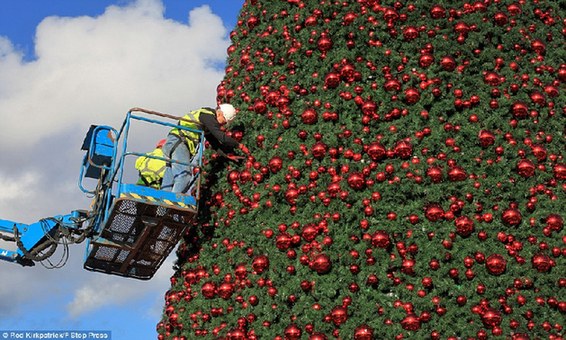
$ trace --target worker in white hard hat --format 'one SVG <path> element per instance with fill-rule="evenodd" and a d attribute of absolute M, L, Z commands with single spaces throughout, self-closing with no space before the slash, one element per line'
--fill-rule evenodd
<path fill-rule="evenodd" d="M 189 163 L 193 156 L 197 154 L 200 142 L 198 133 L 176 128 L 169 132 L 163 149 L 164 155 L 172 160 L 171 164 L 166 169 L 161 188 L 162 190 L 171 191 L 177 193 L 187 193 L 192 185 L 193 172 L 191 167 L 177 162 Z M 232 153 L 237 149 L 241 150 L 244 154 L 249 155 L 250 153 L 247 147 L 227 135 L 220 127 L 232 121 L 236 114 L 236 109 L 230 104 L 221 104 L 215 109 L 204 107 L 190 112 L 179 121 L 179 125 L 197 130 L 203 130 L 205 138 L 211 145 L 214 149 L 221 148 L 225 154 Z"/>

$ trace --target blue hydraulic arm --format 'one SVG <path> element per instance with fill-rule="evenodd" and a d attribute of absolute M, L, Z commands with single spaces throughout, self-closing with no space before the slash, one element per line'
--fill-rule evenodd
<path fill-rule="evenodd" d="M 6 220 L 0 220 L 0 239 L 7 245 L 11 244 L 11 249 L 4 248 L 0 247 L 0 259 L 12 262 L 16 262 L 26 266 L 33 266 L 35 261 L 42 261 L 52 256 L 58 245 L 72 243 L 81 243 L 87 236 L 88 231 L 82 228 L 83 223 L 87 218 L 87 212 L 78 210 L 67 215 L 45 218 L 29 225 Z"/>

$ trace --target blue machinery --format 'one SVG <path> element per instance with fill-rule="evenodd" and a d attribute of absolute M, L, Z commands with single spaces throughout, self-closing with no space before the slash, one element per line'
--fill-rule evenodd
<path fill-rule="evenodd" d="M 79 188 L 86 194 L 93 197 L 90 210 L 76 210 L 67 215 L 45 218 L 29 225 L 0 219 L 0 259 L 28 266 L 47 260 L 54 254 L 57 246 L 86 241 L 84 268 L 88 270 L 145 280 L 152 277 L 180 239 L 185 228 L 197 213 L 197 209 L 200 186 L 200 169 L 204 147 L 203 131 L 194 130 L 169 122 L 162 118 L 179 120 L 181 118 L 139 108 L 132 108 L 127 114 L 120 131 L 108 126 L 91 126 L 85 138 L 82 149 L 86 151 L 79 178 Z M 199 151 L 192 163 L 182 163 L 194 169 L 195 176 L 190 194 L 179 194 L 123 182 L 126 157 L 140 157 L 143 153 L 128 151 L 128 134 L 133 120 L 196 132 L 201 135 Z M 87 182 L 96 183 L 90 188 L 85 188 Z M 11 245 L 12 249 L 3 249 L 4 245 Z M 160 117 L 154 119 L 148 115 Z"/>

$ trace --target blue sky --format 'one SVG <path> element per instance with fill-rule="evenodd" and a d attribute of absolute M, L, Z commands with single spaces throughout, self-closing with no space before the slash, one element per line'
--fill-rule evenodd
<path fill-rule="evenodd" d="M 0 171 L 0 218 L 29 224 L 45 217 L 64 214 L 76 209 L 87 209 L 91 201 L 76 186 L 83 154 L 79 147 L 91 123 L 119 127 L 128 108 L 138 106 L 182 116 L 189 108 L 214 105 L 216 87 L 224 75 L 223 65 L 230 42 L 228 35 L 236 22 L 243 0 L 192 1 L 170 0 L 2 0 L 0 7 Z M 25 268 L 6 262 L 0 263 L 0 330 L 111 330 L 114 339 L 156 339 L 155 327 L 160 318 L 164 295 L 169 286 L 173 257 L 169 258 L 151 281 L 140 281 L 89 272 L 82 269 L 84 244 L 71 246 L 69 263 L 61 269 L 48 270 L 39 265 L 32 268 Z M 148 149 L 163 136 L 144 134 L 131 142 Z"/>

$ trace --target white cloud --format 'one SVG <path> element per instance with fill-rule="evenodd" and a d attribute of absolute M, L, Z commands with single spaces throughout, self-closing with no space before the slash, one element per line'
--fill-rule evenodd
<path fill-rule="evenodd" d="M 221 19 L 212 13 L 208 6 L 199 7 L 188 13 L 186 24 L 163 18 L 164 9 L 160 0 L 139 0 L 125 7 L 111 6 L 99 17 L 50 17 L 43 20 L 36 30 L 36 60 L 26 61 L 7 38 L 0 37 L 0 184 L 0 218 L 30 224 L 42 218 L 67 213 L 75 209 L 88 209 L 88 201 L 76 185 L 83 155 L 80 149 L 84 135 L 91 124 L 102 124 L 119 127 L 128 108 L 138 106 L 178 115 L 185 113 L 188 109 L 215 104 L 216 88 L 225 71 L 216 69 L 212 65 L 224 62 L 229 41 Z M 124 303 L 150 293 L 162 297 L 169 284 L 171 260 L 164 264 L 154 279 L 148 282 L 87 272 L 82 269 L 81 260 L 83 245 L 72 247 L 70 262 L 62 269 L 49 271 L 39 267 L 25 268 L 7 263 L 0 263 L 0 277 L 4 278 L 0 291 L 0 310 L 2 315 L 17 313 L 19 308 L 27 308 L 43 300 L 47 288 L 51 297 L 74 295 L 66 306 L 70 317 L 76 317 L 108 305 Z M 147 143 L 153 145 L 155 136 L 151 136 Z"/>

